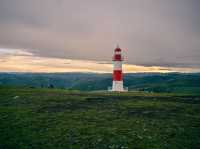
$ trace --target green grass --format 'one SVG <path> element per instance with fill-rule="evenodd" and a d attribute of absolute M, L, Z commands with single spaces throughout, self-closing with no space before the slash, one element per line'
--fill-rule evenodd
<path fill-rule="evenodd" d="M 197 149 L 200 145 L 200 95 L 187 94 L 167 94 L 135 92 L 126 93 L 86 92 L 72 91 L 53 89 L 30 89 L 0 88 L 0 148 L 7 149 L 14 148 L 25 149 L 29 148 L 40 149 L 79 148 L 88 149 L 92 148 L 103 149 L 116 149 L 121 148 L 140 149 Z"/>

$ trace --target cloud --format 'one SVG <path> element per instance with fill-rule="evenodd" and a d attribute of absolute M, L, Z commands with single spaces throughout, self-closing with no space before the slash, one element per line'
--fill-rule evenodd
<path fill-rule="evenodd" d="M 24 50 L 14 49 L 10 49 L 8 50 L 4 49 L 0 49 L 0 55 L 1 57 L 0 62 L 1 60 L 0 71 L 3 72 L 83 72 L 104 73 L 112 73 L 113 66 L 112 63 L 104 61 L 81 60 L 70 59 L 58 58 L 40 57 L 33 54 Z M 126 73 L 150 72 L 158 72 L 162 73 L 171 72 L 200 72 L 199 68 L 177 67 L 169 67 L 151 66 L 147 66 L 149 67 L 144 66 L 128 64 L 124 64 L 123 67 L 123 71 Z"/>
<path fill-rule="evenodd" d="M 34 54 L 26 51 L 27 50 L 15 49 L 6 49 L 0 48 L 0 56 L 34 56 Z"/>
<path fill-rule="evenodd" d="M 0 48 L 28 49 L 27 51 L 39 57 L 60 58 L 101 61 L 109 61 L 111 57 L 116 44 L 119 43 L 124 51 L 127 63 L 141 65 L 150 65 L 185 67 L 200 67 L 200 28 L 199 30 L 200 23 L 199 10 L 200 2 L 197 0 L 173 0 L 124 0 L 103 0 L 99 1 L 89 0 L 33 0 L 0 0 Z"/>

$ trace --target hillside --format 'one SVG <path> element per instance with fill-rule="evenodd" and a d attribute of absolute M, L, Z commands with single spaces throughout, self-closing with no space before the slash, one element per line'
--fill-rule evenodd
<path fill-rule="evenodd" d="M 38 88 L 46 88 L 50 86 L 56 88 L 63 88 L 75 90 L 88 91 L 103 90 L 107 90 L 107 86 L 111 86 L 112 82 L 112 74 L 106 74 L 84 73 L 0 73 L 0 86 L 12 86 Z M 160 73 L 137 73 L 135 74 L 125 74 L 124 78 L 124 82 L 125 86 L 129 87 L 129 90 L 136 90 L 150 92 L 155 92 L 184 93 L 200 93 L 200 73 L 191 73 L 187 74 L 179 73 L 168 73 L 164 74 Z"/>
<path fill-rule="evenodd" d="M 71 148 L 76 149 L 80 148 L 85 149 L 91 148 L 102 149 L 128 149 L 126 148 L 135 149 L 195 149 L 199 148 L 200 144 L 200 96 L 195 95 L 183 94 L 150 93 L 136 92 L 123 93 L 89 92 L 71 91 L 56 89 L 0 88 L 0 148 L 29 148 L 36 149 L 40 148 L 57 149 Z"/>

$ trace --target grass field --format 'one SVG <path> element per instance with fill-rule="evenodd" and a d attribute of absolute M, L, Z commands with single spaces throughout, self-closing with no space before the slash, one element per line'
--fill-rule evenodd
<path fill-rule="evenodd" d="M 33 148 L 36 149 L 44 149 L 77 148 L 90 149 L 94 148 L 101 149 L 124 149 L 128 148 L 133 149 L 200 149 L 200 95 L 172 94 L 161 94 L 136 92 L 134 93 L 110 93 L 84 92 L 50 89 L 30 89 L 0 88 L 0 149 L 10 149 L 14 148 L 23 149 Z"/>

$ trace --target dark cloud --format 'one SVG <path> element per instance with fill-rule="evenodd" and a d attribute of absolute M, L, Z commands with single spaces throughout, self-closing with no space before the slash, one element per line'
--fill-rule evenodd
<path fill-rule="evenodd" d="M 200 14 L 200 4 L 199 0 L 123 0 L 103 0 L 99 1 L 91 0 L 33 0 L 0 0 L 0 47 L 17 48 L 26 49 L 36 55 L 48 57 L 58 57 L 74 59 L 105 60 L 109 60 L 117 42 L 125 49 L 125 57 L 128 57 L 128 63 L 136 64 L 155 65 L 176 65 L 200 66 Z"/>

